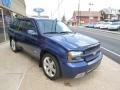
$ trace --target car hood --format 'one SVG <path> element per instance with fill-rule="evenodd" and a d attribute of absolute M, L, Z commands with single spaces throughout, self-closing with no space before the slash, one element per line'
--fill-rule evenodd
<path fill-rule="evenodd" d="M 86 47 L 97 43 L 98 43 L 98 41 L 94 39 L 84 35 L 77 33 L 73 34 L 75 33 L 71 34 L 61 34 L 63 35 L 59 34 L 51 34 L 47 35 L 48 38 L 52 40 L 61 45 L 68 50 L 81 50 L 85 48 L 88 48 Z"/>

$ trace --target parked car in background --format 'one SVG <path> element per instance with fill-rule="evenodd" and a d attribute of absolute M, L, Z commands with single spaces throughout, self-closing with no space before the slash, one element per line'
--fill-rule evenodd
<path fill-rule="evenodd" d="M 108 30 L 119 30 L 120 28 L 120 22 L 112 22 L 112 24 L 108 25 Z"/>
<path fill-rule="evenodd" d="M 85 27 L 88 27 L 89 23 L 86 23 L 82 25 Z"/>
<path fill-rule="evenodd" d="M 104 22 L 98 22 L 94 25 L 94 29 L 95 28 L 99 29 L 100 27 Z"/>
<path fill-rule="evenodd" d="M 94 27 L 96 23 L 95 22 L 91 22 L 90 24 L 89 22 L 87 27 L 90 28 L 94 28 Z"/>
<path fill-rule="evenodd" d="M 10 42 L 10 46 L 12 50 L 12 51 L 16 52 L 22 50 L 26 51 L 26 52 L 35 57 L 39 59 L 39 65 L 42 66 L 44 74 L 49 78 L 49 79 L 54 80 L 62 76 L 69 78 L 77 78 L 83 76 L 87 73 L 91 72 L 92 71 L 98 67 L 102 59 L 102 54 L 100 48 L 100 42 L 94 39 L 87 36 L 83 35 L 79 33 L 74 33 L 63 23 L 61 21 L 48 19 L 24 18 L 19 18 L 21 19 L 17 19 L 10 25 L 10 29 L 8 31 L 9 38 Z"/>
<path fill-rule="evenodd" d="M 100 25 L 100 29 L 108 29 L 108 26 L 113 22 L 104 22 Z"/>

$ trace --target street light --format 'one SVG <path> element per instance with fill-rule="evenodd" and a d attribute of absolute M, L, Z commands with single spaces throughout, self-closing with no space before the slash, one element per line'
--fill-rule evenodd
<path fill-rule="evenodd" d="M 90 22 L 90 10 L 91 12 L 90 7 L 94 5 L 93 3 L 89 3 L 89 24 Z"/>

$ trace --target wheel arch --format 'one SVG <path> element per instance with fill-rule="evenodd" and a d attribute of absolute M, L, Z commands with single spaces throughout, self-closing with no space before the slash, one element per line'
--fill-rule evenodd
<path fill-rule="evenodd" d="M 60 71 L 60 76 L 62 73 L 60 66 L 62 65 L 60 65 L 60 61 L 56 55 L 55 53 L 52 53 L 53 51 L 46 49 L 45 50 L 41 50 L 40 57 L 40 59 L 39 66 L 42 67 L 42 57 L 45 56 L 43 55 L 47 53 L 50 54 L 55 57 L 58 63 Z"/>
<path fill-rule="evenodd" d="M 52 52 L 55 52 L 48 49 L 43 49 L 42 51 L 41 49 L 40 56 L 40 62 L 42 62 L 42 60 L 41 60 L 44 54 L 47 53 L 48 53 L 55 57 L 59 64 L 59 60 L 55 53 Z"/>

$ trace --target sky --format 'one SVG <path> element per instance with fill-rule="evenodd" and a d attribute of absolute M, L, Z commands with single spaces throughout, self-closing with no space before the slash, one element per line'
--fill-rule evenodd
<path fill-rule="evenodd" d="M 27 16 L 33 16 L 38 14 L 32 10 L 35 8 L 43 8 L 44 10 L 45 11 L 40 14 L 42 15 L 49 16 L 51 18 L 58 18 L 60 19 L 64 14 L 67 20 L 71 18 L 73 14 L 74 10 L 78 10 L 78 4 L 79 0 L 25 0 L 26 6 L 26 12 Z M 116 9 L 120 9 L 120 0 L 80 0 L 80 10 L 83 11 L 88 11 L 89 9 L 89 7 L 91 8 L 91 11 L 100 11 L 101 9 L 110 7 Z M 58 8 L 58 2 L 60 2 L 60 6 Z M 89 4 L 90 3 L 94 4 L 91 6 L 90 7 Z"/>

